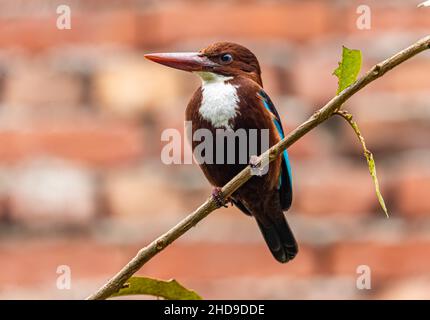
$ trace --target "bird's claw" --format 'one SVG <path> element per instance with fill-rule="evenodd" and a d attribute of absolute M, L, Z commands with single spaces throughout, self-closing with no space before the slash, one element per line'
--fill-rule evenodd
<path fill-rule="evenodd" d="M 222 207 L 228 207 L 227 203 L 232 202 L 228 199 L 226 199 L 223 193 L 221 188 L 217 187 L 215 187 L 212 191 L 212 197 L 216 203 L 219 208 Z"/>

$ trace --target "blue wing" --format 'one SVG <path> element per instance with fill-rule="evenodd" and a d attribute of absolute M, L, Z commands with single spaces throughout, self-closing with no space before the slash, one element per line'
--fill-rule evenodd
<path fill-rule="evenodd" d="M 291 205 L 292 199 L 292 178 L 291 167 L 289 159 L 287 150 L 285 150 L 282 155 L 281 173 L 279 179 L 279 191 L 282 209 L 288 210 Z M 281 139 L 285 137 L 281 121 L 278 113 L 274 105 L 267 94 L 262 90 L 258 93 L 262 99 L 265 108 L 273 114 L 274 118 L 273 120 Z"/>

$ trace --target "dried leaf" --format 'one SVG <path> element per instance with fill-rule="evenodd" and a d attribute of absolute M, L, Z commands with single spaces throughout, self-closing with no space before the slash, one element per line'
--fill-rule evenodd
<path fill-rule="evenodd" d="M 350 125 L 353 129 L 362 145 L 363 151 L 367 161 L 368 166 L 374 185 L 376 194 L 381 207 L 383 210 L 387 218 L 389 218 L 388 211 L 385 202 L 381 193 L 376 171 L 376 167 L 373 155 L 367 148 L 364 137 L 363 137 L 357 124 L 353 119 L 352 115 L 344 111 L 338 111 L 337 114 L 341 115 Z"/>

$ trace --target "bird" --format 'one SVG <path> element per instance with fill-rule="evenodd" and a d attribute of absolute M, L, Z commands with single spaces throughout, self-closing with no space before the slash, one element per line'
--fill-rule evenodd
<path fill-rule="evenodd" d="M 222 129 L 234 132 L 241 129 L 248 133 L 252 130 L 259 132 L 267 130 L 269 138 L 268 148 L 279 142 L 285 135 L 279 114 L 269 96 L 263 88 L 260 65 L 255 55 L 248 49 L 242 45 L 230 42 L 216 42 L 197 52 L 149 53 L 143 56 L 149 60 L 166 66 L 195 74 L 201 78 L 201 86 L 195 91 L 188 104 L 185 113 L 186 120 L 191 122 L 193 135 L 198 129 L 205 129 L 215 135 Z M 255 219 L 266 243 L 274 258 L 281 263 L 285 263 L 293 259 L 298 254 L 298 244 L 284 214 L 291 206 L 293 193 L 291 166 L 286 149 L 281 155 L 271 162 L 266 174 L 253 176 L 226 200 L 220 188 L 249 164 L 254 165 L 255 155 L 249 156 L 246 163 L 239 163 L 237 152 L 232 163 L 207 161 L 199 164 L 206 178 L 214 187 L 212 195 L 219 207 L 224 206 L 229 202 L 247 215 Z M 261 144 L 257 143 L 258 155 L 265 151 Z M 220 151 L 214 141 L 214 158 Z M 192 140 L 193 152 L 197 149 L 198 141 Z M 241 148 L 238 141 L 234 146 L 235 152 Z"/>

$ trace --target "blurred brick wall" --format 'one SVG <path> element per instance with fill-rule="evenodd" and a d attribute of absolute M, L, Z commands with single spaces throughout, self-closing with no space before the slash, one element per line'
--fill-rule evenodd
<path fill-rule="evenodd" d="M 143 53 L 155 51 L 197 50 L 216 40 L 236 41 L 249 47 L 260 58 L 265 86 L 275 103 L 287 128 L 294 128 L 334 95 L 337 81 L 331 74 L 339 59 L 342 45 L 363 50 L 364 70 L 427 34 L 430 26 L 430 9 L 416 9 L 417 1 L 396 0 L 340 1 L 113 1 L 21 1 L 3 0 L 0 6 L 0 298 L 81 298 L 95 289 L 132 257 L 137 249 L 173 225 L 202 202 L 209 194 L 210 188 L 197 167 L 188 165 L 165 166 L 160 162 L 161 132 L 168 127 L 182 130 L 184 110 L 188 99 L 200 82 L 194 76 L 149 63 L 143 59 Z M 279 265 L 271 257 L 254 222 L 233 208 L 218 210 L 141 270 L 139 274 L 176 279 L 199 292 L 206 298 L 430 298 L 430 102 L 429 83 L 430 55 L 425 53 L 404 64 L 364 90 L 348 102 L 346 108 L 353 112 L 375 156 L 382 190 L 392 217 L 387 221 L 379 207 L 360 147 L 348 126 L 338 119 L 332 119 L 303 138 L 290 149 L 294 178 L 295 201 L 288 215 L 302 249 L 298 257 L 288 265 Z M 57 266 L 66 264 L 72 268 L 72 290 L 60 291 L 55 288 Z M 56 6 L 67 3 L 72 9 L 72 30 L 56 29 Z M 356 267 L 367 264 L 372 270 L 372 290 L 356 290 Z M 358 4 L 368 4 L 372 11 L 372 30 L 357 30 Z"/>

